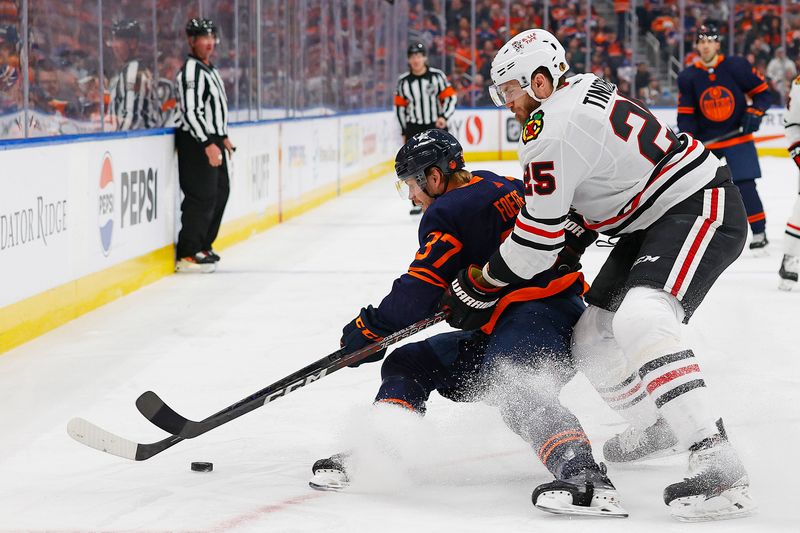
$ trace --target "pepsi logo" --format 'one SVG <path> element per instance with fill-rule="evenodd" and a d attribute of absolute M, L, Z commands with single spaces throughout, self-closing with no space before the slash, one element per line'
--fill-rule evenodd
<path fill-rule="evenodd" d="M 483 127 L 481 117 L 474 115 L 472 115 L 467 118 L 465 125 L 465 135 L 467 143 L 471 145 L 475 145 L 481 142 L 483 134 Z"/>
<path fill-rule="evenodd" d="M 100 174 L 98 201 L 98 223 L 101 245 L 105 256 L 108 256 L 111 247 L 114 222 L 114 182 L 111 156 L 107 151 L 104 156 Z"/>

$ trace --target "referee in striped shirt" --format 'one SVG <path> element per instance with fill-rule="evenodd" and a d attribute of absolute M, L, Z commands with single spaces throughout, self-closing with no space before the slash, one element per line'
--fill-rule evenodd
<path fill-rule="evenodd" d="M 409 71 L 399 77 L 394 103 L 396 113 L 401 129 L 404 143 L 417 134 L 434 128 L 447 129 L 447 121 L 454 113 L 457 99 L 456 92 L 451 85 L 442 71 L 428 66 L 425 46 L 421 43 L 414 43 L 409 46 L 407 51 Z M 422 206 L 413 205 L 410 214 L 421 214 Z"/>
<path fill-rule="evenodd" d="M 218 39 L 215 25 L 210 19 L 191 19 L 187 25 L 186 31 L 191 52 L 177 75 L 176 83 L 179 102 L 178 127 L 176 131 L 180 186 L 184 194 L 181 219 L 182 226 L 178 238 L 176 271 L 213 272 L 219 257 L 211 248 L 217 236 L 230 191 L 227 161 L 223 154 L 225 150 L 231 157 L 235 148 L 228 138 L 227 123 L 227 101 L 223 82 L 218 71 L 209 61 Z"/>
<path fill-rule="evenodd" d="M 409 71 L 399 78 L 394 103 L 397 116 L 405 142 L 415 134 L 435 128 L 447 129 L 447 121 L 454 113 L 457 99 L 455 91 L 442 71 L 428 66 L 425 46 L 421 43 L 413 43 L 408 48 L 408 59 Z"/>
<path fill-rule="evenodd" d="M 136 56 L 142 31 L 137 20 L 123 20 L 114 23 L 111 30 L 112 36 L 112 51 L 118 62 L 123 65 L 121 69 L 111 80 L 110 91 L 109 114 L 112 118 L 116 130 L 127 130 L 159 127 L 159 116 L 158 107 L 155 97 L 152 75 Z"/>

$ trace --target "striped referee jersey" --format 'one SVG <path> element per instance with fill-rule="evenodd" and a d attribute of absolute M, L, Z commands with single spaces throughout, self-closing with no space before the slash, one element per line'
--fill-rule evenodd
<path fill-rule="evenodd" d="M 111 81 L 110 90 L 109 114 L 113 118 L 116 129 L 120 131 L 155 127 L 159 126 L 159 116 L 158 107 L 155 97 L 152 76 L 149 71 L 143 68 L 138 60 L 132 60 L 127 63 Z"/>
<path fill-rule="evenodd" d="M 191 134 L 200 144 L 207 145 L 211 143 L 210 136 L 224 137 L 228 135 L 227 122 L 228 115 L 227 100 L 223 82 L 218 70 L 212 65 L 207 65 L 190 54 L 184 65 L 177 74 L 176 82 L 179 105 L 178 128 Z"/>
<path fill-rule="evenodd" d="M 402 130 L 405 131 L 409 124 L 424 125 L 433 125 L 440 116 L 447 120 L 452 116 L 455 110 L 457 97 L 456 92 L 448 81 L 444 73 L 439 69 L 428 67 L 425 73 L 418 76 L 408 72 L 399 77 L 394 103 L 396 114 Z"/>

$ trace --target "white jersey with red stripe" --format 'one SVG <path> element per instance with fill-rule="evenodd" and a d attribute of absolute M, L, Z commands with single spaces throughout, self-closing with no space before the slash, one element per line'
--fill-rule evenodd
<path fill-rule="evenodd" d="M 790 147 L 800 143 L 800 76 L 798 76 L 791 85 L 787 107 L 784 117 L 784 121 L 785 133 Z"/>
<path fill-rule="evenodd" d="M 698 141 L 685 134 L 677 135 L 640 103 L 620 95 L 614 85 L 592 74 L 583 74 L 569 78 L 566 83 L 534 111 L 523 128 L 517 149 L 526 184 L 526 205 L 520 213 L 511 238 L 505 240 L 500 249 L 503 268 L 490 268 L 489 277 L 500 284 L 527 279 L 552 265 L 558 252 L 564 245 L 564 225 L 571 206 L 584 216 L 591 228 L 608 235 L 630 233 L 650 226 L 670 208 L 700 189 L 714 178 L 717 169 L 722 163 Z"/>
<path fill-rule="evenodd" d="M 785 132 L 789 145 L 789 152 L 796 164 L 800 167 L 800 76 L 798 76 L 791 85 L 787 109 L 784 119 Z M 796 199 L 785 229 L 784 253 L 793 256 L 800 256 L 800 194 Z"/>

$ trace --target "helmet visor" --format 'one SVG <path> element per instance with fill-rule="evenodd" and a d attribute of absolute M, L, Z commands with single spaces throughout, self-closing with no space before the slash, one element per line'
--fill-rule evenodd
<path fill-rule="evenodd" d="M 503 107 L 521 97 L 525 94 L 525 90 L 521 86 L 518 80 L 511 80 L 498 85 L 494 84 L 489 87 L 489 93 L 496 106 Z"/>
<path fill-rule="evenodd" d="M 426 182 L 424 172 L 420 172 L 419 175 L 413 176 L 408 176 L 398 179 L 395 184 L 396 188 L 401 199 L 406 200 L 410 199 L 415 195 L 421 193 Z"/>

